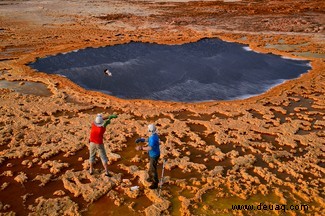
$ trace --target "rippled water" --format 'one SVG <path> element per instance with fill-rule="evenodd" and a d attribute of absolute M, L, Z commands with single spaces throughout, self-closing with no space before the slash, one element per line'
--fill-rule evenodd
<path fill-rule="evenodd" d="M 248 97 L 262 93 L 286 80 L 297 78 L 311 68 L 308 61 L 289 59 L 270 54 L 262 54 L 251 51 L 248 47 L 240 44 L 225 42 L 218 39 L 204 39 L 197 42 L 180 45 L 164 45 L 135 42 L 119 45 L 96 48 L 89 48 L 40 59 L 29 65 L 33 68 L 46 73 L 62 75 L 86 89 L 100 91 L 117 97 L 131 99 L 151 99 L 158 100 L 192 102 L 212 100 L 228 100 Z M 104 75 L 104 69 L 109 69 L 113 76 Z"/>

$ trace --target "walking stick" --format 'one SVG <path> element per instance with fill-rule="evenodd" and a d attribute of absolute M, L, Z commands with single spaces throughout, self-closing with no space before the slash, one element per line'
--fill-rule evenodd
<path fill-rule="evenodd" d="M 163 183 L 164 169 L 166 161 L 168 160 L 166 159 L 163 160 L 162 174 L 160 182 L 159 194 L 158 192 L 159 197 L 160 197 L 162 185 Z"/>

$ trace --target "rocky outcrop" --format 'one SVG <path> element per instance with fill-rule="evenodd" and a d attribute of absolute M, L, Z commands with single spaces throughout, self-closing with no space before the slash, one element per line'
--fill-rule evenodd
<path fill-rule="evenodd" d="M 104 175 L 99 175 L 93 176 L 88 173 L 89 172 L 83 171 L 79 171 L 75 172 L 71 171 L 67 171 L 62 177 L 62 181 L 64 185 L 64 188 L 71 192 L 76 197 L 80 196 L 81 195 L 85 201 L 89 202 L 93 202 L 105 194 L 110 190 L 111 190 L 115 183 L 116 178 L 120 178 L 120 176 L 109 178 Z M 88 181 L 85 184 L 84 181 Z"/>
<path fill-rule="evenodd" d="M 79 212 L 79 208 L 77 204 L 72 201 L 68 196 L 66 196 L 62 198 L 55 198 L 45 199 L 42 197 L 37 198 L 35 202 L 36 202 L 36 206 L 29 206 L 29 210 L 33 212 L 28 215 L 32 216 L 43 215 L 52 215 L 56 216 L 63 215 L 70 215 L 68 216 L 77 215 L 75 216 L 81 215 Z"/>

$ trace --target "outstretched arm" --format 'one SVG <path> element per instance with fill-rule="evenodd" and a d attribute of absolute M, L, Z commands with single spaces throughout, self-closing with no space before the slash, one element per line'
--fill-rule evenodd
<path fill-rule="evenodd" d="M 107 117 L 107 119 L 111 120 L 111 119 L 119 117 L 117 115 L 113 114 L 114 115 L 109 115 L 111 116 Z"/>
<path fill-rule="evenodd" d="M 105 127 L 109 124 L 111 123 L 111 119 L 117 118 L 117 115 L 111 115 L 107 117 L 102 118 L 105 120 L 103 127 L 104 126 Z"/>
<path fill-rule="evenodd" d="M 138 138 L 134 141 L 137 143 L 148 142 L 148 139 L 142 138 Z"/>
<path fill-rule="evenodd" d="M 153 148 L 150 146 L 146 146 L 138 145 L 136 148 L 136 150 L 140 151 L 139 150 L 149 151 Z M 134 142 L 138 143 L 143 142 L 149 142 L 149 138 L 145 139 L 146 138 L 139 138 Z"/>
<path fill-rule="evenodd" d="M 139 150 L 149 151 L 153 148 L 149 146 L 142 146 L 140 145 L 136 147 L 136 150 L 140 151 Z"/>

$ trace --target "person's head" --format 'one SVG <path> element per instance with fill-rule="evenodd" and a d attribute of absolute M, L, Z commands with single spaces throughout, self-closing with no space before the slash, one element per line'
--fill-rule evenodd
<path fill-rule="evenodd" d="M 95 119 L 95 124 L 98 126 L 102 126 L 104 122 L 102 115 L 103 114 L 97 114 L 96 118 Z"/>
<path fill-rule="evenodd" d="M 157 132 L 157 130 L 154 124 L 149 124 L 148 127 L 148 132 L 153 134 Z"/>

